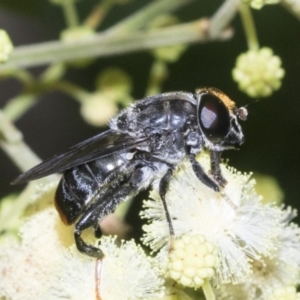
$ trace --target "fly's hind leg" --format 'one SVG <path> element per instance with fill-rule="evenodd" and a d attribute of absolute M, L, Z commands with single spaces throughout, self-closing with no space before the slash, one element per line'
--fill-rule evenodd
<path fill-rule="evenodd" d="M 75 226 L 74 234 L 76 245 L 79 251 L 90 256 L 102 259 L 104 255 L 102 251 L 98 248 L 88 244 L 82 239 L 81 235 L 84 230 L 93 227 L 95 232 L 95 234 L 98 238 L 102 236 L 101 230 L 99 226 L 99 222 L 106 216 L 110 213 L 114 211 L 118 204 L 128 198 L 134 197 L 137 193 L 135 187 L 128 183 L 118 187 L 118 188 L 108 192 L 103 195 L 99 198 L 87 209 L 78 222 Z"/>
<path fill-rule="evenodd" d="M 114 211 L 117 206 L 120 202 L 128 200 L 136 195 L 140 190 L 149 186 L 149 184 L 145 184 L 145 174 L 150 174 L 143 168 L 150 169 L 145 164 L 145 162 L 139 159 L 135 159 L 130 162 L 124 167 L 113 174 L 110 174 L 109 179 L 105 181 L 108 187 L 105 191 L 100 191 L 95 197 L 94 201 L 85 211 L 75 226 L 74 236 L 77 247 L 79 251 L 93 257 L 102 258 L 104 254 L 101 250 L 84 242 L 81 236 L 82 232 L 86 229 L 93 227 L 95 236 L 99 238 L 102 234 L 99 223 L 105 216 Z M 151 177 L 149 181 L 151 181 Z"/>
<path fill-rule="evenodd" d="M 92 210 L 88 209 L 90 210 L 86 211 L 75 226 L 74 235 L 76 245 L 78 250 L 83 253 L 93 257 L 99 258 L 102 259 L 104 255 L 102 251 L 98 248 L 88 244 L 84 242 L 81 236 L 82 232 L 83 231 L 91 227 L 95 227 L 98 226 L 98 213 L 99 213 L 98 209 Z"/>
<path fill-rule="evenodd" d="M 100 238 L 102 235 L 102 231 L 99 223 L 98 221 L 94 227 L 94 235 L 96 238 Z"/>

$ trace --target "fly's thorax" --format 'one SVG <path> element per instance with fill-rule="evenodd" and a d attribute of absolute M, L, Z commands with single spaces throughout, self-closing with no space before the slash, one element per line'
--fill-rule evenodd
<path fill-rule="evenodd" d="M 163 132 L 164 131 L 172 131 L 182 129 L 185 125 L 189 116 L 192 115 L 196 116 L 196 110 L 197 108 L 195 99 L 192 100 L 191 94 L 185 93 L 170 93 L 166 94 L 161 94 L 157 99 L 153 96 L 153 102 L 150 101 L 151 98 L 147 98 L 137 103 L 122 111 L 121 113 L 111 120 L 110 125 L 111 129 L 118 131 L 137 134 L 142 133 L 150 135 Z M 166 98 L 163 97 L 167 94 Z M 188 97 L 188 100 L 184 99 Z"/>

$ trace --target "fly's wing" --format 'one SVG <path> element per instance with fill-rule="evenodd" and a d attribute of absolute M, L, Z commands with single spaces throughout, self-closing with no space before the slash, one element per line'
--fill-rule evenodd
<path fill-rule="evenodd" d="M 13 184 L 25 183 L 26 182 L 44 177 L 54 173 L 58 173 L 85 163 L 91 161 L 95 160 L 108 155 L 119 152 L 129 151 L 134 149 L 138 146 L 142 146 L 146 142 L 147 138 L 134 138 L 128 135 L 109 130 L 84 141 L 72 147 L 64 153 L 55 156 L 43 162 L 17 177 L 12 183 Z"/>

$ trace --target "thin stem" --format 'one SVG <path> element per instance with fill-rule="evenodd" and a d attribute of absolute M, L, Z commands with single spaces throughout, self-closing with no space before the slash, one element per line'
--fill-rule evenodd
<path fill-rule="evenodd" d="M 4 114 L 1 110 L 0 112 L 0 146 L 19 168 L 23 172 L 38 164 L 41 161 L 35 153 L 24 143 L 23 139 L 22 134 Z M 24 212 L 24 210 L 27 206 L 32 200 L 31 196 L 36 192 L 36 188 L 38 184 L 45 184 L 59 179 L 59 176 L 55 175 L 52 175 L 47 177 L 39 179 L 33 183 L 30 183 L 25 189 L 17 198 L 14 202 L 11 212 L 7 216 L 9 217 L 5 220 L 1 219 L 0 222 L 0 232 L 5 229 L 13 229 L 15 223 Z"/>
<path fill-rule="evenodd" d="M 85 90 L 82 88 L 78 86 L 73 83 L 66 81 L 57 81 L 47 87 L 47 91 L 56 90 L 58 90 L 67 94 L 74 98 L 74 99 L 79 101 L 81 102 L 85 100 L 89 95 L 89 93 Z"/>
<path fill-rule="evenodd" d="M 161 92 L 162 85 L 163 83 L 166 79 L 168 75 L 168 71 L 167 64 L 164 62 L 160 60 L 155 60 L 152 65 L 150 73 L 149 80 L 146 92 L 146 96 L 153 95 L 157 94 Z"/>
<path fill-rule="evenodd" d="M 74 0 L 64 0 L 66 1 L 62 1 L 62 5 L 66 21 L 68 27 L 70 28 L 75 27 L 79 25 L 79 22 L 77 13 L 75 5 Z"/>
<path fill-rule="evenodd" d="M 256 31 L 255 25 L 251 11 L 251 10 L 248 4 L 242 3 L 240 5 L 240 13 L 244 29 L 245 32 L 248 45 L 248 49 L 256 51 L 259 49 L 259 44 Z"/>
<path fill-rule="evenodd" d="M 59 41 L 42 43 L 33 45 L 17 47 L 12 54 L 11 58 L 7 63 L 0 65 L 0 72 L 10 69 L 22 67 L 30 67 L 50 63 L 75 60 L 75 59 L 95 57 L 95 56 L 102 57 L 137 51 L 147 50 L 159 47 L 180 44 L 184 43 L 189 44 L 193 43 L 208 42 L 212 40 L 226 40 L 232 37 L 232 30 L 224 30 L 219 36 L 212 38 L 207 35 L 209 23 L 207 19 L 200 19 L 200 20 L 192 22 L 144 32 L 137 32 L 126 35 L 118 36 L 108 36 L 104 34 L 98 34 L 90 39 L 82 41 L 76 41 L 69 43 Z"/>
<path fill-rule="evenodd" d="M 137 12 L 132 14 L 127 18 L 121 21 L 114 26 L 110 27 L 106 32 L 108 34 L 120 34 L 127 33 L 131 31 L 135 31 L 141 28 L 146 25 L 150 21 L 159 15 L 171 12 L 175 10 L 184 5 L 190 4 L 193 0 L 156 0 L 151 3 Z"/>
<path fill-rule="evenodd" d="M 21 171 L 25 171 L 32 167 L 40 162 L 40 160 L 36 154 L 24 143 L 22 135 L 8 118 L 4 114 L 1 110 L 0 112 L 0 146 L 19 168 Z"/>
<path fill-rule="evenodd" d="M 13 78 L 17 79 L 18 80 L 24 84 L 26 86 L 30 86 L 34 85 L 35 81 L 35 79 L 27 70 L 21 69 L 8 69 L 5 71 L 0 73 L 0 79 Z"/>
<path fill-rule="evenodd" d="M 37 95 L 35 94 L 22 93 L 16 97 L 11 99 L 10 100 L 3 109 L 3 113 L 12 121 L 16 121 L 18 119 L 30 108 L 36 103 L 37 99 Z"/>
<path fill-rule="evenodd" d="M 62 78 L 65 73 L 67 68 L 65 64 L 61 63 L 57 63 L 57 64 L 50 65 L 42 74 L 39 78 L 40 81 L 44 84 L 46 84 L 50 82 L 57 81 L 61 78 Z"/>
<path fill-rule="evenodd" d="M 208 280 L 205 280 L 203 285 L 202 287 L 204 294 L 206 298 L 206 300 L 214 300 L 216 299 L 210 284 Z"/>
<path fill-rule="evenodd" d="M 227 0 L 223 2 L 223 3 L 214 14 L 210 19 L 209 34 L 211 37 L 215 37 L 219 36 L 222 31 L 229 26 L 230 23 L 235 16 L 239 8 L 239 7 L 241 0 Z"/>
<path fill-rule="evenodd" d="M 95 29 L 99 26 L 102 21 L 104 17 L 107 13 L 109 9 L 110 8 L 106 5 L 98 4 L 93 9 L 90 14 L 83 23 L 83 25 L 91 28 Z"/>
<path fill-rule="evenodd" d="M 23 93 L 14 98 L 9 101 L 3 109 L 3 113 L 12 121 L 16 121 L 18 119 L 37 102 L 37 98 L 40 94 L 55 90 L 59 90 L 69 95 L 75 99 L 75 100 L 82 101 L 90 94 L 80 87 L 72 83 L 65 81 L 59 81 L 59 76 L 57 79 L 58 81 L 51 81 L 54 80 L 52 72 L 57 72 L 58 70 L 52 69 L 43 77 L 40 84 L 36 83 L 36 88 L 41 90 L 39 93 Z"/>

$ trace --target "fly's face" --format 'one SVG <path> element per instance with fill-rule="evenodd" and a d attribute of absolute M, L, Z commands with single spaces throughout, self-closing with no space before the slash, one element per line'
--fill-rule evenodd
<path fill-rule="evenodd" d="M 231 148 L 236 148 L 244 142 L 244 136 L 240 125 L 237 119 L 246 120 L 247 116 L 247 111 L 245 107 L 236 108 L 235 103 L 227 97 L 224 93 L 217 89 L 213 88 L 205 88 L 197 91 L 198 103 L 197 111 L 198 125 L 204 139 L 206 147 L 211 150 L 222 151 Z"/>

